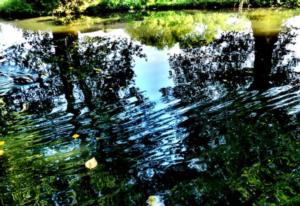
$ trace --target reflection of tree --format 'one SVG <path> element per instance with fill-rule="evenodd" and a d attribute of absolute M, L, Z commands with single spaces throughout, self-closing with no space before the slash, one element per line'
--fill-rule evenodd
<path fill-rule="evenodd" d="M 119 89 L 128 85 L 130 80 L 133 76 L 132 68 L 134 55 L 142 56 L 140 48 L 129 41 L 125 39 L 110 40 L 109 38 L 102 37 L 78 39 L 77 35 L 59 34 L 54 34 L 53 39 L 47 34 L 43 35 L 36 33 L 24 35 L 27 41 L 23 44 L 14 46 L 8 49 L 9 53 L 7 53 L 5 57 L 7 61 L 4 64 L 16 65 L 23 70 L 24 75 L 29 74 L 35 83 L 40 83 L 32 85 L 35 91 L 39 90 L 40 96 L 36 97 L 39 101 L 48 98 L 61 94 L 65 94 L 65 97 L 71 101 L 74 86 L 77 82 L 84 94 L 93 93 L 98 99 L 100 97 L 104 100 L 115 100 Z M 30 94 L 24 94 L 21 99 L 29 102 Z M 93 87 L 94 91 L 86 91 L 88 87 Z M 86 101 L 91 101 L 90 97 L 85 97 Z M 16 91 L 10 98 L 16 95 Z"/>
<path fill-rule="evenodd" d="M 134 56 L 142 57 L 141 47 L 126 39 L 121 38 L 113 40 L 107 37 L 87 38 L 80 38 L 76 35 L 70 34 L 54 34 L 26 33 L 25 38 L 25 43 L 8 48 L 3 65 L 7 65 L 20 70 L 19 76 L 27 76 L 33 81 L 22 84 L 15 84 L 8 95 L 4 99 L 10 111 L 26 111 L 26 115 L 30 116 L 32 120 L 24 125 L 24 121 L 12 120 L 18 123 L 10 130 L 17 131 L 13 136 L 6 137 L 13 142 L 7 143 L 7 157 L 13 157 L 6 162 L 6 169 L 14 168 L 13 172 L 8 172 L 4 185 L 9 186 L 10 193 L 4 191 L 6 200 L 12 195 L 16 196 L 14 201 L 18 204 L 29 204 L 34 200 L 42 204 L 52 200 L 58 204 L 71 204 L 76 194 L 85 194 L 77 196 L 76 201 L 97 203 L 106 205 L 121 200 L 118 196 L 125 192 L 126 188 L 124 176 L 120 179 L 105 172 L 104 168 L 100 166 L 96 173 L 86 173 L 82 167 L 85 160 L 95 153 L 95 134 L 99 134 L 102 128 L 105 132 L 105 126 L 114 114 L 114 110 L 121 105 L 120 90 L 126 90 L 133 77 Z M 80 133 L 83 140 L 75 143 L 69 139 L 76 132 Z M 94 128 L 86 129 L 86 124 L 93 124 Z M 17 76 L 12 72 L 6 74 L 12 78 Z M 91 111 L 90 115 L 85 114 L 85 108 Z M 67 174 L 60 177 L 52 176 L 56 174 Z M 64 111 L 61 107 L 62 103 L 67 105 Z M 17 128 L 19 123 L 23 125 L 24 129 Z M 73 177 L 68 176 L 69 172 L 74 172 Z M 18 145 L 25 144 L 20 151 Z M 83 192 L 80 184 L 84 184 L 85 188 Z M 100 192 L 103 197 L 95 198 Z M 40 185 L 34 189 L 31 185 Z M 91 141 L 84 141 L 87 137 Z M 24 178 L 17 178 L 20 174 Z M 31 196 L 24 196 L 30 192 Z M 42 144 L 35 144 L 42 141 Z M 74 176 L 77 180 L 74 183 Z M 47 188 L 47 192 L 42 189 Z"/>
<path fill-rule="evenodd" d="M 252 28 L 255 42 L 255 52 L 254 75 L 254 81 L 252 85 L 252 89 L 264 90 L 270 87 L 270 82 L 273 78 L 274 72 L 272 69 L 283 54 L 287 52 L 285 46 L 292 38 L 292 33 L 288 32 L 278 38 L 280 31 L 282 28 L 282 23 L 287 19 L 293 15 L 293 11 L 282 12 L 274 11 L 266 11 L 268 12 L 258 10 L 257 12 L 249 12 L 247 15 L 252 24 Z M 277 78 L 282 76 L 278 70 Z M 270 75 L 272 71 L 273 75 Z"/>
<path fill-rule="evenodd" d="M 272 62 L 272 55 L 274 47 L 274 45 L 277 40 L 277 36 L 275 35 L 273 36 L 254 36 L 255 40 L 255 53 L 254 74 L 254 81 L 252 85 L 252 88 L 257 89 L 265 89 L 269 87 L 269 76 L 271 72 Z"/>
<path fill-rule="evenodd" d="M 299 74 L 297 70 L 300 61 L 299 56 L 295 55 L 295 50 L 297 46 L 297 39 L 299 28 L 293 28 L 293 24 L 289 26 L 284 26 L 283 31 L 279 33 L 278 41 L 275 46 L 273 53 L 272 70 L 270 78 L 273 84 L 278 85 L 295 84 L 299 83 Z"/>
<path fill-rule="evenodd" d="M 207 93 L 214 93 L 213 95 L 226 92 L 224 86 L 231 90 L 233 85 L 228 85 L 231 83 L 236 84 L 235 87 L 238 88 L 240 83 L 245 80 L 245 75 L 254 77 L 250 89 L 264 90 L 270 87 L 270 80 L 274 83 L 280 79 L 291 83 L 291 78 L 295 78 L 296 73 L 291 71 L 292 65 L 297 66 L 298 59 L 294 58 L 288 61 L 288 65 L 277 65 L 282 61 L 285 54 L 289 53 L 287 46 L 296 42 L 292 42 L 295 37 L 295 31 L 286 30 L 280 34 L 278 39 L 280 25 L 285 18 L 292 14 L 280 15 L 283 18 L 273 17 L 268 21 L 271 25 L 264 31 L 262 27 L 265 23 L 264 15 L 249 13 L 249 17 L 252 23 L 253 31 L 253 39 L 248 37 L 238 37 L 234 35 L 223 36 L 218 40 L 213 41 L 209 46 L 195 49 L 185 49 L 183 55 L 177 55 L 176 61 L 172 60 L 171 64 L 176 76 L 177 86 L 178 91 L 182 90 L 182 93 L 186 92 L 186 97 L 191 97 L 196 95 L 200 90 L 203 95 L 205 88 Z M 253 67 L 253 73 L 241 68 L 245 66 L 246 61 L 248 61 L 247 67 Z M 253 52 L 254 66 L 249 57 L 250 52 Z M 191 87 L 186 85 L 191 83 Z M 213 50 L 215 53 L 208 51 Z M 195 84 L 192 82 L 198 82 Z"/>
<path fill-rule="evenodd" d="M 8 123 L 14 133 L 7 136 L 7 156 L 0 160 L 5 165 L 0 173 L 0 187 L 5 193 L 4 203 L 11 201 L 13 195 L 17 203 L 31 204 L 34 197 L 36 202 L 47 204 L 52 201 L 58 204 L 71 204 L 76 199 L 78 203 L 84 202 L 93 205 L 143 205 L 148 194 L 172 188 L 164 194 L 170 195 L 170 206 L 177 203 L 195 205 L 199 204 L 216 205 L 250 204 L 256 202 L 296 201 L 291 198 L 299 192 L 298 181 L 298 142 L 293 141 L 296 136 L 297 123 L 291 123 L 282 111 L 261 115 L 263 109 L 253 92 L 244 92 L 252 82 L 256 90 L 265 86 L 265 79 L 250 71 L 248 67 L 253 67 L 252 54 L 261 57 L 263 53 L 253 51 L 264 45 L 268 54 L 262 59 L 268 62 L 264 76 L 269 75 L 272 48 L 276 38 L 236 32 L 228 32 L 198 48 L 184 50 L 180 53 L 169 58 L 176 86 L 173 90 L 162 89 L 167 97 L 169 91 L 173 92 L 168 98 L 182 99 L 180 103 L 161 109 L 155 108 L 155 103 L 149 101 L 141 91 L 132 84 L 134 74 L 132 69 L 136 56 L 143 57 L 141 47 L 126 39 L 112 39 L 105 37 L 81 37 L 76 34 L 48 34 L 26 33 L 26 43 L 9 48 L 5 57 L 8 64 L 21 71 L 20 76 L 27 75 L 34 82 L 16 85 L 4 99 L 6 103 L 0 121 L 8 119 L 4 114 L 8 106 L 11 111 L 27 110 L 23 105 L 29 104 L 27 113 L 14 117 L 12 123 Z M 85 160 L 95 155 L 99 162 L 99 166 L 95 171 L 87 172 L 82 166 Z M 257 73 L 263 62 L 259 57 L 254 64 Z M 277 38 L 284 43 L 290 35 L 283 33 Z M 71 140 L 72 133 L 80 133 L 80 140 Z M 277 52 L 279 58 L 286 50 L 278 48 Z M 190 107 L 183 107 L 185 104 L 204 102 Z M 254 42 L 263 43 L 254 48 Z M 11 185 L 7 189 L 1 185 Z M 0 194 L 0 203 L 4 200 Z M 40 187 L 31 188 L 32 184 Z"/>
<path fill-rule="evenodd" d="M 235 205 L 270 204 L 285 203 L 293 205 L 299 203 L 298 186 L 299 169 L 298 165 L 299 161 L 296 156 L 299 151 L 299 142 L 295 138 L 297 134 L 295 128 L 297 128 L 297 122 L 293 125 L 283 124 L 285 116 L 269 114 L 262 116 L 255 120 L 242 116 L 222 118 L 224 113 L 216 115 L 216 121 L 205 121 L 206 128 L 201 129 L 194 127 L 189 129 L 200 136 L 191 143 L 198 156 L 198 160 L 197 164 L 205 164 L 207 169 L 195 175 L 192 179 L 176 185 L 172 190 L 171 205 L 177 203 L 195 205 Z M 203 111 L 194 111 L 195 122 L 199 122 L 203 117 Z M 207 138 L 207 142 L 203 141 Z"/>
<path fill-rule="evenodd" d="M 188 102 L 192 102 L 196 98 L 208 98 L 213 99 L 225 95 L 226 92 L 245 87 L 251 78 L 249 74 L 249 70 L 244 66 L 251 66 L 251 54 L 253 51 L 253 40 L 250 34 L 237 33 L 233 32 L 224 34 L 218 39 L 217 39 L 207 46 L 191 49 L 186 49 L 183 54 L 175 55 L 175 58 L 170 58 L 170 63 L 173 70 L 176 84 L 177 85 L 174 90 L 174 96 L 186 99 Z"/>
<path fill-rule="evenodd" d="M 190 47 L 195 44 L 204 43 L 209 43 L 215 38 L 219 31 L 239 31 L 247 28 L 247 23 L 245 26 L 245 21 L 241 18 L 237 19 L 236 15 L 228 13 L 204 13 L 196 12 L 198 13 L 172 12 L 160 12 L 156 13 L 152 13 L 143 20 L 131 23 L 127 28 L 127 30 L 133 38 L 147 45 L 157 46 L 157 48 L 170 47 L 174 46 L 174 44 L 178 42 L 185 47 Z"/>
<path fill-rule="evenodd" d="M 15 84 L 11 89 L 11 94 L 5 97 L 8 102 L 9 107 L 13 110 L 21 110 L 24 104 L 30 102 L 31 109 L 33 107 L 36 112 L 40 112 L 39 108 L 46 110 L 51 104 L 51 97 L 60 94 L 58 80 L 55 75 L 56 69 L 52 69 L 52 59 L 54 55 L 52 41 L 50 35 L 46 33 L 36 33 L 24 32 L 23 35 L 26 41 L 20 44 L 15 45 L 5 50 L 5 60 L 0 66 L 11 68 L 10 70 L 3 70 L 3 73 L 15 79 L 19 78 L 24 80 L 21 85 Z M 26 87 L 26 92 L 23 92 L 24 87 L 21 87 L 24 83 Z"/>
<path fill-rule="evenodd" d="M 298 79 L 293 71 L 296 59 L 292 57 L 292 60 L 280 67 L 284 62 L 282 57 L 288 53 L 291 54 L 285 45 L 292 44 L 291 39 L 295 34 L 287 32 L 267 34 L 258 33 L 254 32 L 253 36 L 242 34 L 228 33 L 217 39 L 206 47 L 184 50 L 182 54 L 173 56 L 170 60 L 176 83 L 174 90 L 174 95 L 189 103 L 198 103 L 203 101 L 204 104 L 192 104 L 196 106 L 186 113 L 188 119 L 179 125 L 187 129 L 188 135 L 185 141 L 189 151 L 186 155 L 187 163 L 183 165 L 184 169 L 171 168 L 166 175 L 166 182 L 183 181 L 173 187 L 168 204 L 199 205 L 241 205 L 264 204 L 299 204 L 299 180 L 294 178 L 299 178 L 299 161 L 294 154 L 298 152 L 299 143 L 297 136 L 299 123 L 287 115 L 285 110 L 265 111 L 264 105 L 268 98 L 261 100 L 256 92 L 245 90 L 250 89 L 265 90 L 270 87 L 269 80 L 274 84 L 289 84 Z M 243 65 L 253 51 L 255 59 L 253 72 L 243 69 Z M 214 93 L 210 94 L 206 91 L 214 88 Z M 236 93 L 241 89 L 243 93 Z"/>
<path fill-rule="evenodd" d="M 102 43 L 105 38 L 99 37 L 94 38 L 87 38 L 85 43 L 84 41 L 82 45 L 83 49 L 80 54 L 82 60 L 80 63 L 81 67 L 84 67 L 79 74 L 81 79 L 85 78 L 87 73 L 91 79 L 86 82 L 88 86 L 92 87 L 93 81 L 98 81 L 94 92 L 97 98 L 101 97 L 105 101 L 114 101 L 119 99 L 118 91 L 122 88 L 128 87 L 130 82 L 134 75 L 132 69 L 134 61 L 134 56 L 144 57 L 141 52 L 141 48 L 128 40 L 119 38 L 108 44 Z"/>

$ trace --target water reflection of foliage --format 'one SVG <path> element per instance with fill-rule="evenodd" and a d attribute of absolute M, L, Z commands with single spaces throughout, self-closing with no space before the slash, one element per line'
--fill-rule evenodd
<path fill-rule="evenodd" d="M 25 41 L 19 44 L 14 45 L 8 48 L 4 52 L 4 57 L 5 61 L 0 64 L 3 65 L 15 65 L 25 69 L 29 67 L 35 72 L 43 72 L 44 68 L 44 64 L 47 64 L 53 55 L 54 54 L 52 45 L 51 44 L 51 37 L 49 33 L 42 33 L 34 32 L 36 33 L 28 32 L 23 32 L 23 36 Z"/>
<path fill-rule="evenodd" d="M 282 122 L 287 120 L 285 116 L 281 116 L 277 114 L 268 114 L 255 119 L 239 116 L 220 120 L 212 125 L 205 120 L 207 126 L 202 129 L 191 126 L 190 131 L 194 131 L 193 134 L 199 134 L 198 140 L 207 136 L 209 142 L 199 145 L 199 143 L 191 142 L 189 144 L 206 164 L 208 169 L 191 180 L 176 185 L 172 190 L 172 198 L 169 199 L 173 204 L 177 203 L 194 205 L 225 205 L 280 204 L 294 205 L 299 204 L 299 145 L 296 128 L 298 127 L 297 123 L 288 123 L 283 126 Z M 203 115 L 193 115 L 195 123 L 201 121 Z M 217 133 L 212 132 L 208 133 L 206 128 L 218 128 L 219 132 Z M 213 142 L 213 147 L 208 143 Z"/>
<path fill-rule="evenodd" d="M 4 103 L 3 98 L 0 98 L 0 136 L 4 136 L 6 134 L 7 130 L 7 125 L 9 120 L 9 116 L 5 102 Z"/>
<path fill-rule="evenodd" d="M 185 170 L 189 177 L 173 187 L 168 199 L 170 205 L 178 204 L 187 205 L 245 205 L 280 204 L 295 205 L 299 204 L 299 158 L 298 121 L 286 115 L 286 111 L 277 110 L 266 113 L 260 105 L 252 104 L 256 100 L 255 93 L 249 92 L 244 93 L 253 80 L 253 73 L 243 69 L 243 64 L 254 50 L 254 39 L 251 35 L 228 33 L 213 42 L 207 47 L 184 50 L 183 54 L 177 55 L 170 59 L 176 82 L 173 95 L 189 103 L 200 102 L 204 99 L 204 103 L 216 97 L 216 93 L 208 96 L 206 89 L 213 86 L 216 92 L 219 88 L 222 98 L 228 90 L 232 92 L 222 99 L 217 95 L 217 100 L 200 106 L 187 113 L 188 119 L 180 125 L 188 129 L 189 135 L 186 139 L 186 144 L 190 152 L 186 158 L 194 158 L 190 169 L 198 171 L 194 173 Z M 281 55 L 289 52 L 284 48 L 290 41 L 291 34 L 282 32 L 273 62 L 282 61 Z M 180 178 L 183 174 L 176 168 L 169 172 L 170 179 L 176 175 Z M 231 93 L 240 90 L 244 92 L 236 95 L 232 101 Z M 284 80 L 290 81 L 291 79 L 284 75 Z M 210 51 L 210 47 L 216 54 Z"/>
<path fill-rule="evenodd" d="M 82 60 L 79 64 L 82 69 L 78 75 L 82 78 L 86 78 L 88 73 L 90 78 L 87 82 L 88 86 L 92 86 L 93 82 L 97 81 L 97 91 L 99 96 L 99 92 L 103 92 L 103 100 L 108 101 L 113 101 L 117 98 L 118 100 L 118 91 L 122 88 L 126 88 L 130 83 L 132 79 L 134 74 L 132 69 L 134 62 L 134 57 L 145 57 L 142 53 L 141 47 L 128 40 L 120 38 L 115 40 L 109 44 L 104 43 L 106 38 L 98 37 L 96 38 L 87 38 L 81 47 L 86 48 L 79 53 Z"/>
<path fill-rule="evenodd" d="M 9 95 L 3 97 L 10 111 L 21 111 L 24 104 L 29 105 L 24 112 L 31 119 L 26 125 L 21 113 L 14 117 L 13 122 L 18 122 L 14 127 L 6 126 L 17 133 L 5 137 L 9 140 L 5 157 L 10 157 L 3 160 L 6 168 L 5 177 L 1 177 L 2 185 L 11 186 L 2 191 L 0 202 L 8 203 L 13 201 L 17 204 L 29 204 L 33 203 L 46 204 L 53 202 L 57 204 L 70 204 L 74 201 L 96 204 L 109 205 L 122 201 L 134 202 L 136 194 L 127 195 L 127 189 L 132 187 L 134 192 L 134 186 L 125 184 L 128 180 L 124 176 L 119 178 L 106 172 L 104 167 L 100 166 L 93 172 L 87 173 L 83 161 L 95 153 L 95 132 L 91 129 L 87 134 L 84 121 L 93 121 L 102 125 L 111 119 L 110 111 L 102 111 L 108 104 L 120 102 L 119 90 L 126 88 L 132 80 L 133 74 L 134 56 L 143 57 L 141 47 L 126 39 L 120 38 L 114 40 L 104 37 L 88 38 L 79 38 L 75 35 L 57 34 L 26 33 L 24 43 L 10 47 L 6 52 L 4 65 L 10 65 L 20 69 L 22 73 L 31 76 L 34 82 L 28 85 L 15 85 Z M 68 106 L 67 111 L 61 111 L 61 114 L 56 113 L 51 114 L 57 105 L 60 95 L 64 95 Z M 66 138 L 81 129 L 83 138 L 89 138 L 90 142 L 86 141 L 71 142 Z M 90 110 L 95 110 L 89 117 L 81 117 L 79 110 L 86 107 Z M 60 129 L 58 134 L 52 123 L 54 120 L 59 126 L 60 122 L 66 127 Z M 27 129 L 37 127 L 45 131 L 41 133 Z M 84 96 L 74 97 L 74 93 L 80 93 Z M 52 176 L 55 174 L 65 174 L 60 177 Z M 79 100 L 83 105 L 74 103 Z M 64 122 L 64 118 L 68 119 L 69 123 Z M 74 116 L 69 118 L 68 112 Z M 25 127 L 25 131 L 18 127 Z M 31 185 L 38 185 L 34 189 Z M 18 148 L 22 145 L 22 151 Z M 53 150 L 55 154 L 50 155 Z"/>
<path fill-rule="evenodd" d="M 50 91 L 48 99 L 57 99 L 59 95 L 64 94 L 71 108 L 68 112 L 72 113 L 72 117 L 67 119 L 67 129 L 59 128 L 61 134 L 54 134 L 55 131 L 43 130 L 43 134 L 50 133 L 54 135 L 46 138 L 35 131 L 8 136 L 12 141 L 7 163 L 3 160 L 5 168 L 14 168 L 15 172 L 3 172 L 4 177 L 15 189 L 9 189 L 20 204 L 25 202 L 29 204 L 33 201 L 47 204 L 52 201 L 61 204 L 71 204 L 75 199 L 80 203 L 110 205 L 142 205 L 146 199 L 146 192 L 167 189 L 171 185 L 172 190 L 164 192 L 171 205 L 180 204 L 200 205 L 224 205 L 260 203 L 268 202 L 275 203 L 287 201 L 296 204 L 295 194 L 299 193 L 297 160 L 299 144 L 295 141 L 297 123 L 287 123 L 288 118 L 270 115 L 254 118 L 244 117 L 246 106 L 236 101 L 229 112 L 206 115 L 201 108 L 184 114 L 189 118 L 180 125 L 188 131 L 188 138 L 172 122 L 168 126 L 175 130 L 184 142 L 178 144 L 187 145 L 186 161 L 179 165 L 167 165 L 167 175 L 163 170 L 159 175 L 159 181 L 150 182 L 150 186 L 143 182 L 139 188 L 136 178 L 125 177 L 133 164 L 136 156 L 149 155 L 155 146 L 163 157 L 154 161 L 153 166 L 168 160 L 168 154 L 173 158 L 173 150 L 179 150 L 173 145 L 163 151 L 163 147 L 175 144 L 164 136 L 163 140 L 168 143 L 161 144 L 161 131 L 157 130 L 162 124 L 157 112 L 152 113 L 153 106 L 133 86 L 126 97 L 137 100 L 128 104 L 123 108 L 119 107 L 126 99 L 120 101 L 119 90 L 127 90 L 132 80 L 133 74 L 134 55 L 142 57 L 140 47 L 125 39 L 111 40 L 107 38 L 89 38 L 79 39 L 75 36 L 62 34 L 47 37 L 44 49 L 36 47 L 40 42 L 29 51 L 33 57 L 26 57 L 27 51 L 17 47 L 14 53 L 18 55 L 8 60 L 22 68 L 28 67 L 40 75 L 45 75 L 41 83 L 32 85 L 32 90 L 16 90 L 12 92 L 19 95 L 16 100 L 30 103 L 33 109 L 26 112 L 30 114 L 37 112 L 37 104 L 32 104 L 36 100 L 43 100 L 46 96 L 33 95 L 31 99 L 25 94 L 41 90 Z M 232 32 L 223 34 L 205 47 L 184 50 L 182 54 L 173 56 L 170 61 L 176 82 L 174 95 L 188 103 L 199 102 L 203 96 L 209 102 L 217 96 L 208 92 L 219 90 L 222 97 L 228 91 L 245 90 L 253 78 L 243 63 L 247 62 L 253 51 L 253 38 L 250 34 Z M 88 172 L 82 167 L 84 160 L 95 154 L 100 154 L 103 162 L 110 158 L 112 163 L 106 162 L 94 171 Z M 38 142 L 58 148 L 58 154 L 47 156 L 39 156 L 42 152 L 39 145 L 33 146 Z M 140 135 L 145 131 L 142 124 L 149 121 L 156 131 L 137 140 L 128 140 L 128 136 Z M 183 165 L 196 156 L 201 172 L 189 172 L 197 167 L 187 169 Z M 64 140 L 77 130 L 81 132 L 83 139 L 75 143 Z M 38 113 L 52 120 L 47 114 L 55 105 L 48 106 L 42 101 L 43 106 Z M 138 169 L 147 169 L 152 156 L 142 159 Z M 81 146 L 69 152 L 60 152 L 66 145 Z M 83 105 L 75 103 L 78 97 L 72 97 L 73 92 L 80 90 L 80 101 L 84 101 Z M 0 202 L 11 202 L 11 193 L 5 193 L 4 201 L 0 198 Z M 81 114 L 77 110 L 86 107 L 92 111 L 88 114 Z M 101 136 L 96 152 L 95 140 L 91 136 Z M 123 122 L 131 124 L 131 131 L 124 126 Z M 8 105 L 19 104 L 8 99 Z M 57 119 L 63 116 L 69 117 L 63 112 Z M 24 172 L 22 168 L 33 168 Z M 31 65 L 31 58 L 37 58 Z M 57 178 L 53 174 L 63 174 Z M 125 175 L 120 175 L 120 171 L 124 171 Z M 31 188 L 32 184 L 40 187 Z M 231 113 L 238 114 L 232 117 Z"/>
<path fill-rule="evenodd" d="M 247 34 L 234 32 L 224 33 L 224 34 L 207 46 L 191 49 L 185 49 L 183 53 L 170 58 L 170 63 L 176 84 L 174 91 L 175 96 L 190 102 L 199 97 L 214 99 L 225 95 L 227 91 L 232 91 L 240 89 L 240 87 L 246 87 L 252 81 L 251 72 L 247 66 L 249 67 L 253 66 L 251 55 L 253 52 L 253 37 L 249 34 Z"/>
<path fill-rule="evenodd" d="M 15 97 L 27 101 L 30 99 L 40 101 L 44 99 L 50 99 L 53 97 L 66 92 L 61 78 L 65 77 L 71 81 L 78 79 L 78 84 L 85 82 L 88 86 L 95 87 L 93 92 L 98 94 L 102 93 L 107 96 L 111 95 L 110 99 L 113 100 L 121 87 L 126 87 L 129 83 L 133 76 L 132 68 L 134 61 L 133 57 L 136 56 L 142 57 L 141 48 L 128 40 L 120 38 L 113 40 L 105 37 L 85 38 L 78 40 L 79 37 L 66 35 L 63 39 L 59 37 L 60 35 L 52 37 L 48 34 L 30 33 L 25 33 L 24 36 L 26 40 L 24 43 L 10 47 L 7 51 L 5 64 L 13 65 L 31 72 L 36 84 L 30 86 L 31 93 L 22 94 L 16 91 L 7 99 Z M 16 89 L 21 90 L 21 88 Z"/>
<path fill-rule="evenodd" d="M 88 172 L 83 166 L 86 159 L 91 151 L 84 151 L 82 146 L 67 153 L 58 153 L 55 155 L 46 157 L 41 154 L 40 147 L 43 142 L 43 137 L 35 134 L 26 133 L 9 136 L 7 144 L 5 157 L 8 159 L 1 159 L 5 168 L 4 176 L 0 176 L 0 180 L 6 187 L 1 189 L 0 201 L 5 205 L 9 205 L 13 203 L 18 205 L 29 204 L 35 204 L 35 203 L 47 205 L 51 204 L 68 205 L 84 203 L 108 205 L 120 203 L 126 200 L 125 190 L 134 186 L 126 185 L 126 180 L 120 179 L 106 171 L 101 164 L 96 170 Z M 31 141 L 40 142 L 40 144 L 35 144 Z M 134 194 L 130 195 L 133 199 Z M 22 147 L 22 150 L 17 148 Z"/>
<path fill-rule="evenodd" d="M 297 40 L 299 36 L 299 28 L 291 26 L 284 26 L 278 37 L 278 40 L 274 49 L 273 54 L 273 62 L 272 71 L 270 75 L 272 80 L 273 84 L 280 85 L 293 84 L 297 84 L 300 82 L 298 69 L 300 60 L 296 53 L 297 51 L 295 50 L 298 44 Z"/>
<path fill-rule="evenodd" d="M 135 22 L 128 25 L 127 30 L 133 38 L 147 45 L 157 46 L 157 48 L 172 47 L 175 43 L 180 42 L 185 47 L 190 47 L 196 44 L 210 43 L 220 31 L 238 31 L 247 29 L 247 24 L 244 18 L 228 13 L 205 13 L 199 12 L 195 13 L 177 12 L 160 12 L 158 13 L 150 13 L 150 16 L 145 17 L 143 21 Z"/>

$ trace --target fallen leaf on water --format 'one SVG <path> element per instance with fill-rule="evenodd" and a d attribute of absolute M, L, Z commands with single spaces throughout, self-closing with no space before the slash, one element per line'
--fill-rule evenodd
<path fill-rule="evenodd" d="M 0 150 L 0 155 L 1 157 L 4 153 L 4 150 Z"/>
<path fill-rule="evenodd" d="M 93 69 L 97 72 L 95 73 L 99 73 L 103 71 L 102 70 L 101 68 L 95 68 Z"/>
<path fill-rule="evenodd" d="M 149 196 L 146 202 L 148 205 L 149 206 L 165 206 L 165 205 L 161 197 L 160 196 L 156 196 L 152 195 L 153 196 Z"/>
<path fill-rule="evenodd" d="M 23 105 L 22 103 L 22 110 L 18 113 L 21 113 L 27 111 L 29 108 L 29 104 L 28 103 L 24 103 Z"/>
<path fill-rule="evenodd" d="M 93 158 L 89 160 L 85 163 L 85 167 L 89 169 L 93 169 L 97 167 L 98 164 L 96 159 L 95 158 L 94 156 Z"/>
<path fill-rule="evenodd" d="M 5 143 L 5 141 L 0 141 L 0 146 L 4 145 Z"/>
<path fill-rule="evenodd" d="M 76 133 L 76 134 L 73 135 L 72 138 L 77 139 L 81 136 L 80 135 Z"/>

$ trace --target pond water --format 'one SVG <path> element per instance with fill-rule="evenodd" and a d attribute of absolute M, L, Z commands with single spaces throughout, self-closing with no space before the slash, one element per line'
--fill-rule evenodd
<path fill-rule="evenodd" d="M 0 21 L 0 205 L 163 205 L 237 205 L 300 204 L 300 130 L 299 126 L 300 98 L 300 10 L 260 10 L 242 12 L 184 11 L 150 12 L 139 14 L 115 14 L 105 17 L 85 17 L 69 26 L 56 26 L 50 17 L 15 21 Z"/>

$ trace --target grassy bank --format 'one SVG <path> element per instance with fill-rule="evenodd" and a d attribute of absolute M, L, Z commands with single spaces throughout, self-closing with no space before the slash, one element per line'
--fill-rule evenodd
<path fill-rule="evenodd" d="M 86 13 L 91 14 L 96 14 L 100 12 L 107 11 L 105 12 L 118 11 L 141 10 L 167 10 L 190 9 L 206 9 L 231 8 L 238 7 L 239 3 L 239 0 L 200 0 L 196 1 L 188 0 L 176 0 L 170 1 L 166 0 L 150 1 L 148 3 L 144 1 L 134 1 L 128 0 L 130 1 L 114 2 L 115 3 L 109 2 L 104 1 L 97 5 L 92 7 L 89 7 L 86 11 Z"/>
<path fill-rule="evenodd" d="M 271 7 L 275 6 L 290 7 L 295 7 L 300 4 L 300 0 L 289 0 L 283 1 L 277 0 L 30 0 L 0 0 L 0 16 L 5 17 L 14 18 L 51 15 L 57 9 L 64 11 L 76 10 L 86 14 L 91 14 L 96 15 L 109 12 L 116 11 L 143 10 L 164 10 L 197 8 L 199 9 L 203 8 L 208 9 L 235 8 L 239 7 L 240 1 L 243 1 L 244 7 Z"/>
<path fill-rule="evenodd" d="M 114 11 L 119 10 L 117 11 L 139 10 L 143 9 L 148 10 L 164 10 L 179 9 L 200 8 L 210 9 L 233 8 L 238 8 L 241 1 L 243 1 L 243 6 L 248 7 L 296 7 L 300 4 L 300 0 L 288 0 L 284 1 L 276 0 L 102 0 L 98 5 L 88 8 L 87 12 L 96 14 L 102 11 Z"/>

